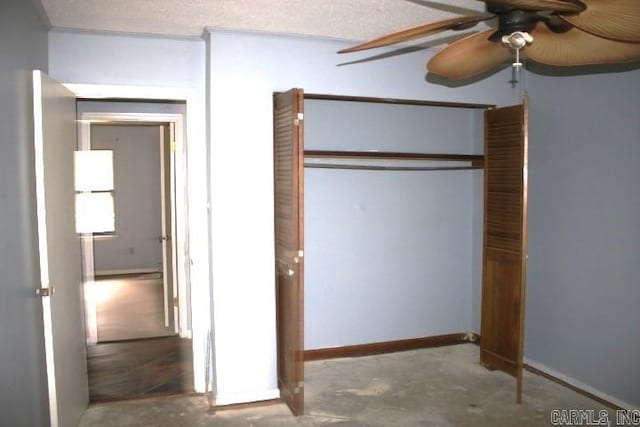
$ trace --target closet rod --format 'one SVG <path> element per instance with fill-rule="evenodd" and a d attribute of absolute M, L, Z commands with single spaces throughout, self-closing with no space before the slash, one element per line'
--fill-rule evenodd
<path fill-rule="evenodd" d="M 454 102 L 432 101 L 409 99 L 370 97 L 339 95 L 318 94 L 308 93 L 304 93 L 304 99 L 332 101 L 357 102 L 370 103 L 404 105 L 433 107 L 447 107 L 465 109 L 463 108 L 474 109 L 481 109 L 483 110 L 495 107 L 495 104 L 484 104 L 470 103 Z"/>
<path fill-rule="evenodd" d="M 303 167 L 314 169 L 336 169 L 359 170 L 388 171 L 437 171 L 460 170 L 469 170 L 482 169 L 482 166 L 444 166 L 440 167 L 428 166 L 388 166 L 366 165 L 340 164 L 305 163 Z"/>
<path fill-rule="evenodd" d="M 381 159 L 416 160 L 431 160 L 454 161 L 470 161 L 474 163 L 474 166 L 480 166 L 484 159 L 483 155 L 452 154 L 430 153 L 415 153 L 395 152 L 373 151 L 351 151 L 319 150 L 304 150 L 305 157 L 322 158 L 358 158 Z"/>

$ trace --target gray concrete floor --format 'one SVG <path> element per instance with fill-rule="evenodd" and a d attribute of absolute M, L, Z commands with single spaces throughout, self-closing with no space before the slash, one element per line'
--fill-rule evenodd
<path fill-rule="evenodd" d="M 230 426 L 263 427 L 288 426 L 366 426 L 370 427 L 409 426 L 516 426 L 520 427 L 551 425 L 550 412 L 555 409 L 588 409 L 598 411 L 606 408 L 596 402 L 542 377 L 525 372 L 523 404 L 515 404 L 515 379 L 503 373 L 487 370 L 478 363 L 480 349 L 471 343 L 453 346 L 404 352 L 385 355 L 312 362 L 305 364 L 305 416 L 293 417 L 284 404 L 276 404 L 260 407 L 220 410 L 215 414 L 209 414 L 207 400 L 202 396 L 176 396 L 94 405 L 89 407 L 82 418 L 81 427 L 134 426 Z M 615 419 L 609 410 L 609 420 Z"/>

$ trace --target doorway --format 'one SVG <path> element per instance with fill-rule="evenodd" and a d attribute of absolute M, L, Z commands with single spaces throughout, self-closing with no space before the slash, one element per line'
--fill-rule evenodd
<path fill-rule="evenodd" d="M 174 244 L 176 248 L 176 273 L 181 283 L 188 284 L 188 291 L 179 295 L 183 302 L 182 309 L 189 309 L 188 323 L 182 322 L 180 335 L 192 338 L 193 385 L 196 392 L 203 393 L 211 392 L 215 376 L 214 351 L 211 320 L 210 260 L 208 239 L 188 240 L 189 235 L 208 236 L 208 184 L 205 178 L 206 156 L 202 155 L 207 149 L 204 137 L 204 118 L 201 113 L 200 95 L 193 88 L 172 88 L 148 86 L 132 86 L 66 83 L 62 85 L 73 94 L 78 102 L 78 112 L 82 102 L 109 102 L 116 106 L 117 101 L 137 106 L 143 104 L 151 107 L 145 112 L 161 115 L 170 115 L 176 112 L 168 110 L 167 105 L 184 104 L 183 126 L 176 126 L 177 135 L 188 135 L 188 141 L 183 138 L 184 145 L 176 147 L 176 216 L 176 231 Z M 107 110 L 99 109 L 92 110 L 120 113 L 123 120 L 136 121 L 135 116 L 123 114 L 121 109 L 113 107 Z M 78 140 L 82 140 L 86 124 L 78 126 Z M 170 122 L 171 118 L 160 121 Z"/>
<path fill-rule="evenodd" d="M 125 113 L 99 113 L 82 111 L 92 107 L 79 107 L 80 129 L 79 146 L 84 151 L 110 153 L 112 160 L 113 186 L 111 192 L 113 207 L 111 215 L 112 229 L 106 232 L 82 234 L 85 293 L 89 388 L 91 401 L 117 400 L 161 394 L 173 394 L 193 391 L 193 351 L 189 326 L 188 282 L 177 267 L 178 244 L 185 248 L 187 236 L 178 232 L 178 219 L 183 212 L 177 205 L 182 196 L 177 190 L 178 146 L 184 146 L 182 134 L 183 114 Z M 101 101 L 101 109 L 108 110 L 114 105 Z"/>
<path fill-rule="evenodd" d="M 159 107 L 178 103 L 184 105 L 184 126 L 175 126 L 178 137 L 189 132 L 191 142 L 176 146 L 175 157 L 176 187 L 174 197 L 176 209 L 175 221 L 176 273 L 188 292 L 183 296 L 181 308 L 188 309 L 189 316 L 181 316 L 188 321 L 179 323 L 179 337 L 192 338 L 190 361 L 193 367 L 193 390 L 200 393 L 210 391 L 214 379 L 210 302 L 209 257 L 206 245 L 207 239 L 199 239 L 191 247 L 188 243 L 188 234 L 205 235 L 208 228 L 205 212 L 208 186 L 202 175 L 206 163 L 200 153 L 206 150 L 197 95 L 193 89 L 82 84 L 60 84 L 40 71 L 33 70 L 33 87 L 34 142 L 38 225 L 38 250 L 41 268 L 38 294 L 42 299 L 44 336 L 50 420 L 51 425 L 76 425 L 89 400 L 86 363 L 87 330 L 84 326 L 82 286 L 82 271 L 90 272 L 93 280 L 93 257 L 82 256 L 79 243 L 78 222 L 74 223 L 73 207 L 82 191 L 74 180 L 74 157 L 90 123 L 80 121 L 77 112 L 80 103 L 89 100 L 120 101 L 132 104 L 147 103 Z M 136 117 L 125 114 L 118 120 L 136 122 Z M 170 116 L 171 112 L 159 108 L 150 112 Z M 172 122 L 174 117 L 165 118 L 159 122 Z M 187 171 L 187 156 L 192 160 Z"/>

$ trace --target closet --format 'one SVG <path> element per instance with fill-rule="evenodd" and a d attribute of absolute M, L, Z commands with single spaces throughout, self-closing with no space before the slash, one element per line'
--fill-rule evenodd
<path fill-rule="evenodd" d="M 297 415 L 304 411 L 304 354 L 349 354 L 351 350 L 406 349 L 437 343 L 456 342 L 475 324 L 480 325 L 480 306 L 475 321 L 471 302 L 482 294 L 481 363 L 505 371 L 518 378 L 518 400 L 521 391 L 522 333 L 524 298 L 524 260 L 526 240 L 526 160 L 526 104 L 505 109 L 485 105 L 306 94 L 300 89 L 274 95 L 274 156 L 278 379 L 282 398 Z"/>

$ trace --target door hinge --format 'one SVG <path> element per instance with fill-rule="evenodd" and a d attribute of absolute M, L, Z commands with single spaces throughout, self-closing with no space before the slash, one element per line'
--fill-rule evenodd
<path fill-rule="evenodd" d="M 302 113 L 297 113 L 296 119 L 295 117 L 294 120 L 294 125 L 297 126 L 301 123 L 300 122 L 304 120 L 304 114 Z"/>
<path fill-rule="evenodd" d="M 294 257 L 294 261 L 297 265 L 300 261 L 300 259 L 304 257 L 304 252 L 303 250 L 299 250 L 296 257 L 295 255 Z"/>
<path fill-rule="evenodd" d="M 173 300 L 173 306 L 177 308 L 178 306 L 179 308 L 179 301 L 177 297 L 174 297 Z"/>
<path fill-rule="evenodd" d="M 304 381 L 299 381 L 297 387 L 294 388 L 293 393 L 295 394 L 299 394 L 303 391 L 304 387 Z"/>
<path fill-rule="evenodd" d="M 50 286 L 48 287 L 42 287 L 36 290 L 36 295 L 42 297 L 50 297 L 54 295 L 55 291 L 54 287 Z"/>
<path fill-rule="evenodd" d="M 176 152 L 178 149 L 178 145 L 176 141 L 175 140 L 170 142 L 170 148 L 172 152 Z"/>

